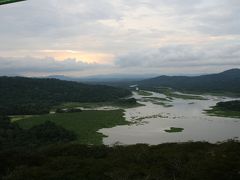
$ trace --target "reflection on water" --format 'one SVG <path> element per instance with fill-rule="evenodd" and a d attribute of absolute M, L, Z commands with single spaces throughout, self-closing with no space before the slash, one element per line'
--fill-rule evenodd
<path fill-rule="evenodd" d="M 142 143 L 153 144 L 158 144 L 168 142 L 204 141 L 215 142 L 240 137 L 240 119 L 236 119 L 221 117 L 214 117 L 204 114 L 203 110 L 207 109 L 211 106 L 213 106 L 220 101 L 227 101 L 232 99 L 224 97 L 205 96 L 209 100 L 191 100 L 175 99 L 167 103 L 173 105 L 172 107 L 165 107 L 161 105 L 155 104 L 151 101 L 146 101 L 145 97 L 143 103 L 143 96 L 134 93 L 134 97 L 141 103 L 146 105 L 136 108 L 126 109 L 125 116 L 128 121 L 134 122 L 139 121 L 139 123 L 134 123 L 129 126 L 119 126 L 107 129 L 102 129 L 99 131 L 109 137 L 104 138 L 104 144 L 110 145 L 115 143 L 130 144 Z M 177 127 L 184 128 L 183 132 L 177 133 L 168 133 L 163 131 L 172 127 Z M 166 98 L 164 94 L 154 93 L 151 97 Z"/>

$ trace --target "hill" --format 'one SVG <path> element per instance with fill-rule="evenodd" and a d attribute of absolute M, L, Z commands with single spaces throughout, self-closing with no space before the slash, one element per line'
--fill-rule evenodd
<path fill-rule="evenodd" d="M 109 84 L 113 83 L 113 84 L 121 82 L 132 81 L 139 81 L 144 79 L 151 78 L 156 76 L 156 74 L 103 74 L 104 75 L 100 74 L 96 75 L 81 77 L 70 77 L 62 75 L 53 75 L 45 77 L 46 78 L 52 78 L 62 80 L 72 81 L 81 82 L 89 84 Z"/>
<path fill-rule="evenodd" d="M 223 73 L 204 75 L 191 77 L 185 76 L 161 76 L 154 78 L 148 79 L 138 82 L 139 86 L 141 87 L 148 88 L 165 87 L 169 87 L 180 91 L 201 92 L 222 93 L 228 92 L 233 93 L 240 95 L 240 69 L 232 69 L 222 72 Z"/>
<path fill-rule="evenodd" d="M 17 114 L 38 114 L 47 113 L 52 106 L 66 102 L 102 102 L 111 101 L 127 96 L 131 94 L 131 92 L 127 90 L 108 86 L 100 85 L 88 85 L 80 83 L 53 79 L 24 78 L 22 77 L 0 77 L 0 114 L 14 115 Z"/>

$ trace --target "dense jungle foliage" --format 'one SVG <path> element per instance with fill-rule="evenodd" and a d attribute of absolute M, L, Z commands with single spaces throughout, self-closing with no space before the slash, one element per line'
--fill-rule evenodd
<path fill-rule="evenodd" d="M 237 100 L 233 101 L 221 102 L 217 103 L 216 107 L 220 109 L 234 111 L 239 111 L 240 113 L 240 100 Z"/>
<path fill-rule="evenodd" d="M 66 102 L 99 102 L 114 101 L 118 99 L 132 94 L 130 91 L 124 89 L 111 87 L 102 85 L 88 85 L 80 83 L 67 81 L 63 81 L 55 79 L 40 79 L 34 78 L 12 77 L 0 77 L 0 114 L 11 115 L 43 114 L 49 113 L 52 106 L 60 104 Z"/>
<path fill-rule="evenodd" d="M 93 146 L 68 143 L 76 139 L 74 134 L 50 122 L 34 127 L 28 130 L 24 130 L 9 121 L 8 117 L 0 117 L 0 179 L 11 180 L 25 179 L 38 180 L 47 180 L 51 179 L 62 180 L 72 180 L 85 179 L 94 180 L 98 179 L 107 180 L 125 179 L 134 180 L 149 179 L 156 180 L 158 179 L 171 180 L 177 179 L 182 180 L 211 180 L 215 179 L 222 180 L 238 180 L 240 177 L 240 143 L 236 141 L 232 141 L 216 144 L 210 144 L 206 142 L 193 142 L 177 144 L 175 143 L 152 146 L 141 144 L 129 146 L 115 146 L 111 147 L 103 146 Z"/>

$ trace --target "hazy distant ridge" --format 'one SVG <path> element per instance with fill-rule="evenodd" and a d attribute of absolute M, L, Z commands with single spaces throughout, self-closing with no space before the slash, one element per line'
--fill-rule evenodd
<path fill-rule="evenodd" d="M 141 81 L 138 84 L 143 87 L 160 87 L 158 86 L 165 87 L 170 87 L 177 90 L 187 91 L 204 92 L 229 92 L 236 93 L 240 94 L 240 69 L 231 69 L 217 74 L 213 74 L 197 76 L 192 77 L 184 76 L 161 76 Z"/>

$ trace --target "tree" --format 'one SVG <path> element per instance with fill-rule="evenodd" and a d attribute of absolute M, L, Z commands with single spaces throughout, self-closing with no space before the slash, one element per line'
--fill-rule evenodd
<path fill-rule="evenodd" d="M 9 4 L 10 3 L 14 3 L 22 1 L 27 1 L 25 0 L 0 0 L 0 5 Z"/>

